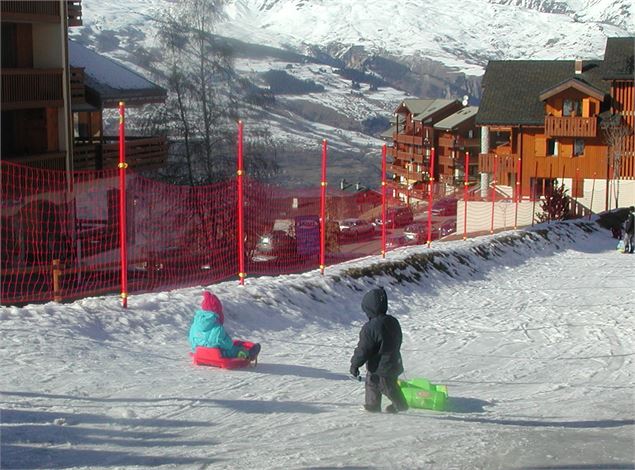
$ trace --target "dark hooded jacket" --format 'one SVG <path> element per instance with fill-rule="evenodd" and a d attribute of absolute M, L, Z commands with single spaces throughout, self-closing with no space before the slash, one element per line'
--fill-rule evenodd
<path fill-rule="evenodd" d="M 361 330 L 358 344 L 351 359 L 351 367 L 358 368 L 366 363 L 368 372 L 376 375 L 388 377 L 396 377 L 403 372 L 402 358 L 400 352 L 402 341 L 402 333 L 400 325 L 397 319 L 387 313 L 387 296 L 385 290 L 381 287 L 370 290 L 362 299 L 362 308 L 369 319 L 363 326 Z"/>

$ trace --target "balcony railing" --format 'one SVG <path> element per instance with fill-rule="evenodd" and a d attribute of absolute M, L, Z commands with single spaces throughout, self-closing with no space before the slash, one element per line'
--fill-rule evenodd
<path fill-rule="evenodd" d="M 68 26 L 80 26 L 83 24 L 82 19 L 82 11 L 81 0 L 66 0 L 67 2 Z"/>
<path fill-rule="evenodd" d="M 63 105 L 62 80 L 62 69 L 2 69 L 1 75 L 2 81 L 1 102 L 3 109 L 23 109 L 37 107 L 58 107 Z"/>
<path fill-rule="evenodd" d="M 2 1 L 0 4 L 0 11 L 3 21 L 36 22 L 49 22 L 58 23 L 60 20 L 60 6 L 59 2 L 47 0 L 30 0 L 26 1 Z M 82 15 L 81 0 L 66 0 L 69 26 L 77 26 L 82 25 Z"/>
<path fill-rule="evenodd" d="M 160 136 L 156 137 L 126 137 L 126 154 L 125 159 L 131 168 L 140 169 L 146 169 L 155 168 L 164 164 L 167 158 L 168 146 L 166 137 Z M 119 161 L 119 145 L 116 137 L 105 137 L 105 144 L 76 142 L 74 146 L 74 170 L 80 170 L 108 169 L 116 168 Z"/>
<path fill-rule="evenodd" d="M 420 149 L 416 152 L 408 151 L 403 151 L 397 150 L 393 148 L 392 153 L 393 158 L 397 160 L 408 161 L 406 162 L 412 161 L 421 164 L 428 164 L 428 157 L 422 154 Z"/>
<path fill-rule="evenodd" d="M 72 103 L 80 103 L 85 102 L 85 93 L 84 72 L 84 68 L 70 68 L 70 87 L 71 99 Z"/>
<path fill-rule="evenodd" d="M 469 138 L 457 137 L 459 138 L 442 136 L 438 140 L 439 147 L 455 148 L 455 146 L 459 149 L 463 150 L 467 148 L 480 147 L 480 139 L 476 138 Z"/>
<path fill-rule="evenodd" d="M 502 155 L 489 153 L 487 154 L 479 154 L 478 169 L 479 173 L 490 173 L 499 184 L 509 184 L 509 175 L 516 173 L 517 169 L 518 154 L 504 154 Z"/>
<path fill-rule="evenodd" d="M 393 133 L 393 139 L 400 143 L 408 144 L 413 145 L 423 145 L 423 137 L 419 136 L 408 135 L 399 133 Z"/>
<path fill-rule="evenodd" d="M 545 116 L 545 135 L 548 137 L 597 137 L 597 117 L 565 117 Z"/>
<path fill-rule="evenodd" d="M 3 155 L 2 158 L 8 161 L 15 163 L 26 165 L 31 167 L 49 170 L 66 170 L 66 152 L 49 152 L 47 153 L 26 155 L 22 156 Z"/>

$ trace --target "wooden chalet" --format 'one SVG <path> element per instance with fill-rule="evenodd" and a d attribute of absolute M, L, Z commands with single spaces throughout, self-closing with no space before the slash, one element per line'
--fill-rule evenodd
<path fill-rule="evenodd" d="M 77 100 L 72 105 L 74 136 L 74 169 L 95 169 L 116 168 L 118 159 L 118 136 L 104 135 L 103 122 L 103 110 L 118 108 L 119 102 L 124 100 L 126 108 L 142 106 L 149 103 L 163 103 L 166 98 L 166 90 L 147 80 L 138 74 L 110 59 L 100 55 L 80 44 L 69 40 L 69 56 L 72 69 L 81 71 L 85 89 L 84 100 Z M 126 160 L 132 168 L 147 169 L 160 166 L 165 162 L 167 154 L 167 139 L 163 136 L 131 136 L 126 132 Z"/>
<path fill-rule="evenodd" d="M 606 140 L 602 128 L 604 122 L 616 113 L 621 113 L 626 123 L 633 124 L 633 38 L 610 38 L 607 42 L 607 60 L 535 61 L 489 61 L 482 83 L 483 93 L 475 123 L 481 127 L 481 151 L 478 164 L 480 173 L 499 186 L 509 186 L 525 197 L 545 194 L 556 180 L 566 185 L 571 196 L 590 209 L 594 192 L 595 198 L 592 210 L 607 209 L 611 171 Z M 627 138 L 627 152 L 623 154 L 621 180 L 631 180 L 635 177 L 633 159 L 633 136 Z M 624 185 L 624 202 L 632 204 L 635 197 L 635 188 Z"/>
<path fill-rule="evenodd" d="M 99 55 L 91 52 L 77 53 L 78 48 L 68 41 L 68 28 L 82 25 L 81 0 L 19 1 L 0 0 L 2 46 L 1 73 L 2 82 L 0 104 L 2 114 L 1 143 L 1 159 L 41 168 L 70 170 L 111 168 L 118 158 L 118 144 L 102 132 L 102 110 L 124 99 L 128 106 L 165 100 L 165 91 L 125 68 L 102 57 L 100 67 Z M 126 159 L 131 167 L 144 168 L 161 164 L 167 158 L 167 143 L 164 137 L 143 138 L 127 137 L 126 142 Z M 89 61 L 84 63 L 83 58 L 89 55 L 95 56 Z M 111 66 L 103 69 L 103 61 L 109 62 Z M 129 80 L 133 74 L 138 81 Z"/>
<path fill-rule="evenodd" d="M 605 50 L 602 79 L 610 83 L 611 111 L 614 115 L 619 115 L 624 123 L 631 129 L 635 129 L 635 88 L 634 81 L 635 77 L 634 62 L 635 37 L 624 37 L 622 38 L 608 38 Z M 624 142 L 623 151 L 626 165 L 622 164 L 622 173 L 625 178 L 634 179 L 635 177 L 635 132 L 631 132 Z"/>
<path fill-rule="evenodd" d="M 438 145 L 436 152 L 438 174 L 437 178 L 439 182 L 453 188 L 464 185 L 465 180 L 465 157 L 468 152 L 468 182 L 476 182 L 478 172 L 478 157 L 480 146 L 480 130 L 475 123 L 478 107 L 468 106 L 433 125 L 438 138 Z"/>
<path fill-rule="evenodd" d="M 426 187 L 431 175 L 436 179 L 438 164 L 437 160 L 434 168 L 430 168 L 431 161 L 430 157 L 432 147 L 438 148 L 440 132 L 435 129 L 434 125 L 464 108 L 458 100 L 436 99 L 427 100 L 421 99 L 406 99 L 395 109 L 395 123 L 393 127 L 392 139 L 393 143 L 389 154 L 393 159 L 387 166 L 387 171 L 393 175 L 392 180 L 388 182 L 388 187 L 392 192 L 393 197 L 401 199 L 408 204 L 425 198 L 427 193 Z"/>

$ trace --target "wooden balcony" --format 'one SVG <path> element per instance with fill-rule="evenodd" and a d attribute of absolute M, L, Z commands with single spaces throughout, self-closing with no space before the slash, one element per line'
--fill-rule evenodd
<path fill-rule="evenodd" d="M 47 153 L 26 155 L 22 156 L 2 155 L 3 160 L 36 168 L 51 170 L 66 170 L 66 152 L 49 152 Z"/>
<path fill-rule="evenodd" d="M 164 164 L 167 158 L 168 148 L 167 139 L 162 136 L 157 137 L 126 137 L 126 161 L 131 168 L 144 170 L 158 167 Z M 74 170 L 112 169 L 117 167 L 119 160 L 119 145 L 116 137 L 106 137 L 104 145 L 97 143 L 76 142 L 74 146 Z"/>
<path fill-rule="evenodd" d="M 546 137 L 597 137 L 597 117 L 565 117 L 545 116 L 545 133 Z"/>
<path fill-rule="evenodd" d="M 452 137 L 440 136 L 438 140 L 438 146 L 452 149 L 456 147 L 458 149 L 463 150 L 471 148 L 476 148 L 480 147 L 480 139 L 476 138 L 466 138 L 460 137 L 456 138 Z"/>
<path fill-rule="evenodd" d="M 423 146 L 423 137 L 419 136 L 408 135 L 399 133 L 393 133 L 393 139 L 399 143 Z"/>
<path fill-rule="evenodd" d="M 29 0 L 27 1 L 4 1 L 0 2 L 0 14 L 2 21 L 11 22 L 39 23 L 41 22 L 56 23 L 60 23 L 60 6 L 59 2 L 47 0 Z M 81 0 L 66 0 L 69 26 L 77 26 L 82 25 L 82 15 Z"/>
<path fill-rule="evenodd" d="M 495 180 L 500 184 L 508 184 L 508 176 L 511 174 L 515 174 L 517 170 L 518 154 L 505 154 L 501 155 L 490 153 L 486 154 L 479 154 L 478 167 L 479 173 L 489 173 L 493 175 Z"/>
<path fill-rule="evenodd" d="M 62 69 L 2 69 L 1 74 L 2 83 L 1 92 L 1 103 L 3 110 L 23 109 L 41 107 L 58 107 L 63 106 Z"/>
<path fill-rule="evenodd" d="M 406 162 L 410 162 L 410 161 L 421 164 L 428 164 L 428 157 L 422 154 L 421 150 L 413 152 L 411 151 L 402 151 L 392 148 L 392 155 L 393 159 L 402 161 Z"/>
<path fill-rule="evenodd" d="M 68 24 L 70 26 L 82 26 L 83 22 L 82 21 L 82 11 L 81 0 L 66 0 L 67 4 Z"/>
<path fill-rule="evenodd" d="M 81 103 L 85 102 L 85 93 L 84 72 L 84 68 L 70 68 L 70 89 L 71 99 L 72 103 Z"/>
<path fill-rule="evenodd" d="M 386 168 L 387 172 L 393 173 L 394 175 L 401 176 L 408 179 L 412 179 L 418 174 L 414 172 L 410 172 L 408 169 L 398 165 L 392 164 L 388 164 Z"/>

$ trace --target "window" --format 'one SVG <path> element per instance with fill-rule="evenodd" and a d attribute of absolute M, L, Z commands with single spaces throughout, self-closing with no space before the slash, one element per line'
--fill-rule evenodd
<path fill-rule="evenodd" d="M 547 155 L 550 156 L 557 156 L 558 154 L 558 143 L 556 139 L 548 139 L 547 142 Z"/>
<path fill-rule="evenodd" d="M 584 154 L 585 143 L 583 139 L 574 139 L 573 154 L 573 156 L 580 156 Z"/>
<path fill-rule="evenodd" d="M 581 116 L 582 104 L 580 100 L 565 99 L 563 103 L 563 116 Z"/>

